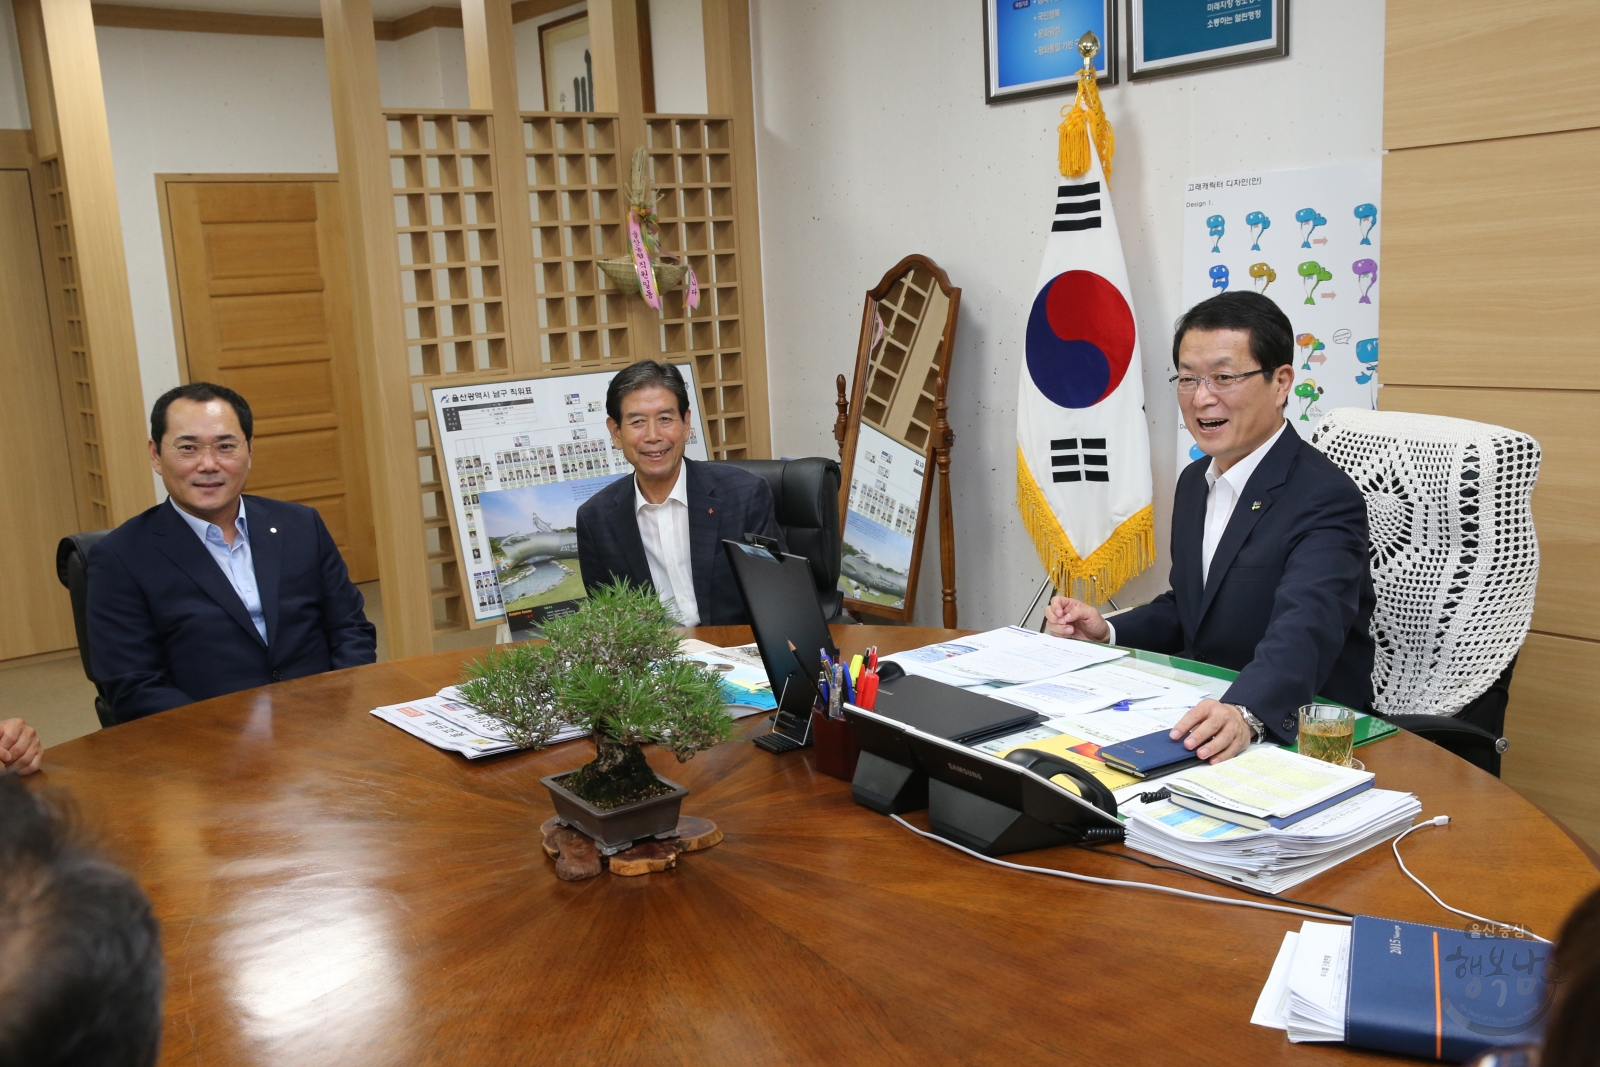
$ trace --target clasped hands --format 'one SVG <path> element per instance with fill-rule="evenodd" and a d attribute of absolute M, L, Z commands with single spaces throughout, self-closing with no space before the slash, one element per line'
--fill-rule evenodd
<path fill-rule="evenodd" d="M 1252 741 L 1252 732 L 1237 706 L 1206 698 L 1187 711 L 1168 735 L 1175 740 L 1186 735 L 1184 746 L 1202 759 L 1216 764 L 1244 752 Z M 1055 596 L 1046 609 L 1047 631 L 1058 638 L 1077 639 L 1105 643 L 1110 639 L 1111 628 L 1099 611 L 1089 605 L 1071 598 Z"/>
<path fill-rule="evenodd" d="M 42 746 L 35 730 L 19 718 L 0 720 L 0 774 L 8 773 L 31 774 L 38 770 L 42 761 Z"/>

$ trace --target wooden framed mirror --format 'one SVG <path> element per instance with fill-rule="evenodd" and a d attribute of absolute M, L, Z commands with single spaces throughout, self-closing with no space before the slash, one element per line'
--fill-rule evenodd
<path fill-rule="evenodd" d="M 953 517 L 949 488 L 949 457 L 954 438 L 946 418 L 946 389 L 961 292 L 933 260 L 915 253 L 898 262 L 866 296 L 853 384 L 847 401 L 844 375 L 839 375 L 835 436 L 840 445 L 842 473 L 841 502 L 843 553 L 840 587 L 849 611 L 904 621 L 912 619 L 935 471 L 940 481 L 940 537 L 944 627 L 955 628 L 957 615 L 954 566 Z"/>

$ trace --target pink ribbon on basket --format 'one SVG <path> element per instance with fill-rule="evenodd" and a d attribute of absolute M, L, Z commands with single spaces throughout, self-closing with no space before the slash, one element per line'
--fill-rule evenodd
<path fill-rule="evenodd" d="M 650 307 L 658 309 L 662 306 L 641 228 L 638 210 L 629 210 L 629 238 L 636 271 L 639 279 L 641 294 Z"/>
<path fill-rule="evenodd" d="M 687 282 L 686 305 L 691 308 L 698 308 L 700 301 L 700 289 L 697 277 L 692 265 L 688 265 L 687 256 L 685 262 L 687 269 Z"/>

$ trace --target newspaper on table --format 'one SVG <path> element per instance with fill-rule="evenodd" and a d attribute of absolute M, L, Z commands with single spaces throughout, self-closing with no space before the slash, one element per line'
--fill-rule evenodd
<path fill-rule="evenodd" d="M 373 709 L 371 714 L 439 748 L 460 753 L 471 760 L 518 750 L 498 721 L 480 712 L 463 698 L 457 685 L 448 685 L 433 696 Z M 565 726 L 547 742 L 553 744 L 588 735 L 587 730 L 577 726 Z"/>

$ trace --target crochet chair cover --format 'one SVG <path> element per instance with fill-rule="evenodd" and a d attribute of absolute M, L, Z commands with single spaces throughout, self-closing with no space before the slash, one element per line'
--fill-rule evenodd
<path fill-rule="evenodd" d="M 1381 714 L 1455 715 L 1491 685 L 1519 650 L 1532 618 L 1540 556 L 1529 502 L 1541 461 L 1541 448 L 1531 436 L 1501 427 L 1441 416 L 1338 407 L 1323 418 L 1310 441 L 1352 477 L 1366 497 L 1371 540 L 1370 563 L 1377 600 L 1370 631 L 1376 647 L 1373 677 L 1376 710 Z"/>

